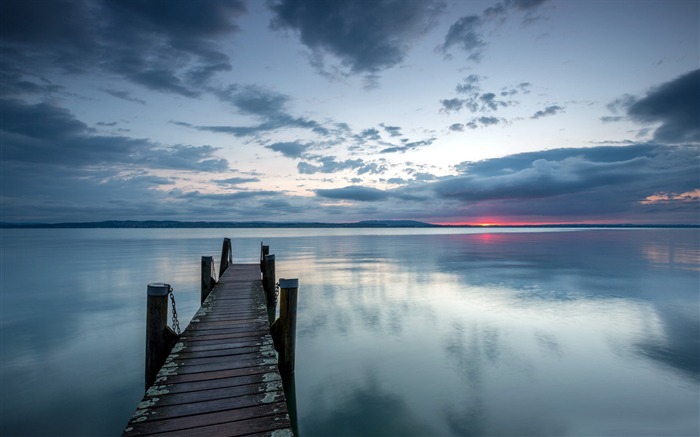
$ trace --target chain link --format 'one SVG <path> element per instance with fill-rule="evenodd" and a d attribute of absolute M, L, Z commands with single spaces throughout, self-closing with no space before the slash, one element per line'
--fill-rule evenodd
<path fill-rule="evenodd" d="M 176 308 L 176 304 L 173 291 L 173 290 L 172 286 L 169 291 L 170 299 L 171 299 L 172 313 L 172 321 L 173 327 L 175 331 L 179 336 L 181 333 L 178 317 Z"/>

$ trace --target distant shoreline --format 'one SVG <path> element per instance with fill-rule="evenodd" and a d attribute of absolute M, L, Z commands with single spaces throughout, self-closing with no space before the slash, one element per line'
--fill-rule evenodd
<path fill-rule="evenodd" d="M 47 223 L 6 223 L 0 222 L 0 229 L 101 229 L 108 228 L 121 229 L 198 228 L 202 229 L 213 228 L 700 228 L 700 224 L 556 224 L 510 225 L 447 225 L 405 220 L 377 220 L 343 223 L 305 222 L 216 222 L 198 221 L 194 222 L 186 221 L 109 221 L 87 222 Z"/>

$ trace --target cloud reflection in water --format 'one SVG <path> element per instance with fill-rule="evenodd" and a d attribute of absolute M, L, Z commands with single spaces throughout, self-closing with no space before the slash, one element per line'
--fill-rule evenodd
<path fill-rule="evenodd" d="M 333 422 L 338 435 L 344 434 L 345 413 L 355 411 L 357 420 L 382 425 L 351 405 L 366 394 L 368 368 L 382 387 L 381 399 L 392 398 L 400 410 L 388 410 L 386 414 L 400 414 L 404 407 L 440 435 L 479 435 L 648 434 L 657 429 L 666 434 L 698 434 L 698 279 L 691 255 L 698 244 L 697 230 L 601 230 L 593 231 L 335 237 L 323 244 L 317 256 L 292 266 L 304 278 L 299 325 L 297 378 L 301 430 L 304 435 L 327 435 Z M 679 258 L 664 265 L 649 257 L 649 244 L 672 246 Z M 359 387 L 356 397 L 335 394 L 330 375 L 337 375 L 345 386 Z M 672 421 L 648 412 L 674 409 Z M 317 408 L 316 393 L 324 389 L 324 409 Z"/>

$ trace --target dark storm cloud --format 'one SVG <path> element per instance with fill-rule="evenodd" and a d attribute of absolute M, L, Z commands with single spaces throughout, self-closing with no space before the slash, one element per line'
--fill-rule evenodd
<path fill-rule="evenodd" d="M 662 124 L 654 131 L 654 137 L 657 141 L 671 143 L 700 142 L 700 68 L 663 84 L 649 92 L 645 97 L 637 100 L 628 107 L 627 114 L 633 119 L 640 122 L 649 123 L 659 122 Z"/>
<path fill-rule="evenodd" d="M 323 68 L 323 54 L 331 54 L 339 59 L 344 67 L 351 73 L 372 75 L 402 62 L 413 40 L 422 35 L 431 27 L 436 16 L 442 9 L 441 3 L 432 1 L 414 0 L 278 0 L 271 2 L 270 7 L 274 15 L 271 26 L 276 29 L 290 29 L 298 33 L 301 42 L 314 53 L 314 61 L 317 67 Z"/>
<path fill-rule="evenodd" d="M 189 97 L 199 95 L 202 85 L 216 72 L 230 70 L 231 66 L 227 56 L 212 42 L 212 38 L 236 31 L 235 18 L 246 12 L 243 3 L 238 0 L 195 2 L 187 0 L 117 1 L 108 0 L 32 1 L 7 0 L 0 3 L 0 44 L 3 55 L 3 69 L 14 71 L 13 75 L 2 75 L 3 86 L 15 90 L 23 83 L 26 91 L 31 83 L 38 85 L 32 78 L 53 71 L 79 73 L 101 70 L 111 72 L 153 90 L 176 93 Z"/>
<path fill-rule="evenodd" d="M 530 117 L 533 119 L 538 119 L 546 116 L 555 115 L 563 111 L 565 109 L 564 108 L 558 105 L 549 105 L 551 106 L 547 106 L 544 110 L 540 110 L 535 113 Z"/>
<path fill-rule="evenodd" d="M 331 189 L 318 189 L 314 190 L 317 196 L 332 199 L 342 200 L 367 201 L 378 201 L 386 199 L 391 196 L 387 192 L 373 188 L 361 186 L 348 186 L 343 188 Z"/>
<path fill-rule="evenodd" d="M 57 166 L 65 165 L 72 166 L 119 165 L 130 166 L 144 166 L 148 168 L 173 169 L 203 171 L 225 171 L 228 167 L 227 161 L 215 156 L 216 148 L 209 146 L 192 146 L 178 145 L 170 147 L 163 147 L 144 139 L 135 139 L 126 137 L 97 135 L 94 130 L 75 118 L 68 110 L 45 103 L 27 104 L 18 100 L 8 99 L 0 101 L 2 109 L 2 123 L 0 127 L 0 141 L 2 145 L 3 161 L 31 163 L 40 163 Z"/>

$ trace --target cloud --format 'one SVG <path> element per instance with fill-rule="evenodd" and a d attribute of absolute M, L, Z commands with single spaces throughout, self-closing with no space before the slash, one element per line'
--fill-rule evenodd
<path fill-rule="evenodd" d="M 126 91 L 115 90 L 109 89 L 104 89 L 103 91 L 112 96 L 120 99 L 137 103 L 144 105 L 147 103 L 143 100 L 139 99 L 132 96 Z"/>
<path fill-rule="evenodd" d="M 476 162 L 467 162 L 456 166 L 462 175 L 442 179 L 428 186 L 441 199 L 457 201 L 462 207 L 462 213 L 471 215 L 488 214 L 494 216 L 529 216 L 568 217 L 568 220 L 578 221 L 591 216 L 613 216 L 621 214 L 649 221 L 672 217 L 677 221 L 690 219 L 700 211 L 700 204 L 692 194 L 699 188 L 697 175 L 700 170 L 700 160 L 697 148 L 640 144 L 628 146 L 608 146 L 572 149 L 558 149 L 520 154 Z M 652 211 L 650 200 L 669 200 L 677 199 L 672 209 Z M 660 193 L 678 193 L 664 197 Z"/>
<path fill-rule="evenodd" d="M 291 98 L 287 95 L 255 85 L 230 85 L 226 87 L 207 87 L 208 91 L 212 92 L 220 100 L 229 104 L 244 114 L 251 115 L 261 120 L 259 124 L 250 126 L 209 126 L 193 125 L 189 123 L 177 121 L 171 123 L 202 131 L 230 134 L 239 137 L 253 136 L 285 128 L 296 128 L 305 129 L 322 136 L 330 135 L 331 131 L 315 121 L 302 117 L 296 117 L 290 114 L 286 107 Z"/>
<path fill-rule="evenodd" d="M 484 17 L 491 19 L 503 19 L 505 15 L 512 11 L 524 12 L 526 14 L 523 20 L 523 24 L 528 24 L 539 19 L 534 14 L 537 9 L 548 0 L 504 0 L 491 7 L 487 8 L 483 13 Z"/>
<path fill-rule="evenodd" d="M 217 184 L 226 186 L 237 185 L 254 182 L 259 182 L 260 179 L 256 177 L 249 178 L 239 177 L 234 177 L 230 178 L 213 180 Z"/>
<path fill-rule="evenodd" d="M 445 99 L 441 100 L 442 109 L 447 112 L 453 111 L 457 112 L 462 109 L 465 103 L 465 99 L 454 98 L 449 99 Z"/>
<path fill-rule="evenodd" d="M 624 95 L 614 100 L 607 105 L 608 110 L 615 114 L 621 113 L 625 113 L 628 109 L 636 100 L 635 96 L 628 94 L 624 94 Z"/>
<path fill-rule="evenodd" d="M 375 75 L 402 62 L 412 42 L 432 27 L 436 16 L 443 9 L 440 2 L 413 0 L 337 0 L 333 1 L 313 0 L 279 0 L 271 3 L 270 8 L 274 15 L 271 25 L 273 29 L 288 29 L 297 33 L 301 42 L 312 51 L 314 62 L 318 68 L 323 69 L 324 54 L 330 54 L 337 58 L 347 73 L 352 74 Z"/>
<path fill-rule="evenodd" d="M 544 110 L 540 110 L 534 113 L 531 117 L 533 119 L 538 119 L 547 116 L 555 115 L 561 112 L 563 112 L 564 108 L 558 105 L 549 105 L 551 106 L 547 106 Z"/>
<path fill-rule="evenodd" d="M 310 144 L 304 144 L 300 142 L 296 141 L 297 142 L 281 142 L 275 143 L 265 146 L 265 147 L 270 149 L 281 153 L 285 156 L 291 158 L 297 158 L 301 157 L 304 152 L 310 147 Z"/>
<path fill-rule="evenodd" d="M 235 19 L 247 11 L 240 0 L 214 0 L 196 4 L 186 0 L 158 0 L 143 2 L 119 2 L 103 0 L 76 0 L 43 2 L 2 1 L 0 17 L 0 42 L 3 52 L 3 68 L 8 68 L 14 74 L 2 76 L 3 86 L 16 91 L 30 91 L 31 77 L 44 75 L 54 72 L 78 74 L 99 70 L 111 73 L 153 90 L 193 97 L 201 94 L 203 85 L 217 72 L 231 70 L 229 58 L 212 42 L 213 38 L 237 31 Z M 41 87 L 34 87 L 36 91 L 41 91 Z"/>
<path fill-rule="evenodd" d="M 480 15 L 474 14 L 462 16 L 450 26 L 442 44 L 435 49 L 445 55 L 454 46 L 466 52 L 468 60 L 478 61 L 482 59 L 487 44 L 484 40 L 482 27 L 492 21 L 503 22 L 513 12 L 524 13 L 523 24 L 528 24 L 542 18 L 534 14 L 537 10 L 546 0 L 505 0 L 485 9 Z"/>
<path fill-rule="evenodd" d="M 290 99 L 289 96 L 270 90 L 254 85 L 247 85 L 242 87 L 233 85 L 223 90 L 218 94 L 221 99 L 229 102 L 241 111 L 245 113 L 269 118 L 273 118 L 285 113 L 285 106 Z"/>
<path fill-rule="evenodd" d="M 300 174 L 334 173 L 346 170 L 352 170 L 356 171 L 358 175 L 365 174 L 377 174 L 386 171 L 386 167 L 376 163 L 367 163 L 361 159 L 352 159 L 341 161 L 336 160 L 334 156 L 310 156 L 307 158 L 316 160 L 320 165 L 315 165 L 303 160 L 297 164 L 297 168 Z"/>
<path fill-rule="evenodd" d="M 700 68 L 653 88 L 642 98 L 629 94 L 625 94 L 609 103 L 607 107 L 615 116 L 601 116 L 601 121 L 606 123 L 630 120 L 644 124 L 661 124 L 654 131 L 654 139 L 660 143 L 679 144 L 696 143 L 700 142 L 700 88 Z M 640 131 L 640 135 L 647 133 L 652 127 L 648 127 Z"/>
<path fill-rule="evenodd" d="M 390 136 L 391 137 L 398 137 L 402 136 L 401 131 L 401 127 L 397 126 L 388 126 L 382 123 L 379 125 L 384 128 L 384 129 Z"/>
<path fill-rule="evenodd" d="M 445 55 L 452 46 L 456 46 L 464 51 L 468 54 L 467 59 L 477 61 L 481 59 L 483 55 L 483 49 L 486 45 L 479 30 L 483 23 L 480 16 L 476 15 L 462 16 L 454 23 L 450 27 L 446 35 L 442 44 L 436 49 Z"/>
<path fill-rule="evenodd" d="M 493 111 L 497 110 L 500 107 L 508 107 L 511 103 L 509 102 L 497 100 L 495 93 L 486 93 L 482 94 L 479 98 L 482 103 L 482 108 L 487 108 Z"/>
<path fill-rule="evenodd" d="M 228 161 L 215 156 L 216 148 L 209 146 L 194 146 L 178 145 L 167 147 L 159 145 L 148 140 L 117 136 L 98 135 L 89 127 L 77 119 L 67 110 L 47 103 L 29 104 L 13 99 L 0 100 L 0 105 L 3 109 L 3 122 L 0 128 L 0 140 L 3 150 L 3 161 L 30 163 L 39 163 L 56 166 L 93 166 L 106 165 L 142 167 L 154 169 L 169 169 L 203 171 L 223 171 L 228 169 Z"/>
<path fill-rule="evenodd" d="M 700 189 L 696 189 L 694 190 L 682 193 L 667 193 L 663 192 L 655 193 L 646 197 L 646 198 L 640 201 L 640 203 L 645 204 L 665 203 L 676 202 L 700 202 Z"/>
<path fill-rule="evenodd" d="M 478 129 L 476 128 L 491 126 L 506 123 L 506 119 L 492 116 L 483 116 L 481 117 L 473 118 L 468 122 L 466 123 L 466 127 L 473 129 Z"/>
<path fill-rule="evenodd" d="M 428 138 L 430 139 L 420 141 L 406 142 L 400 146 L 393 146 L 382 149 L 379 153 L 383 154 L 390 153 L 403 153 L 407 151 L 417 149 L 417 148 L 431 145 L 435 140 L 435 138 Z"/>
<path fill-rule="evenodd" d="M 208 87 L 207 89 L 222 101 L 229 104 L 244 114 L 251 115 L 260 120 L 259 124 L 251 126 L 199 126 L 184 122 L 175 121 L 171 123 L 202 131 L 223 133 L 240 137 L 253 136 L 285 128 L 293 128 L 306 129 L 322 136 L 330 135 L 331 131 L 315 121 L 302 117 L 296 117 L 290 114 L 286 107 L 291 98 L 287 95 L 255 85 L 230 85 L 224 88 Z"/>
<path fill-rule="evenodd" d="M 599 119 L 604 123 L 612 123 L 621 121 L 626 119 L 626 117 L 622 116 L 604 116 Z"/>
<path fill-rule="evenodd" d="M 473 93 L 467 98 L 462 99 L 458 98 L 445 99 L 441 100 L 442 110 L 446 112 L 459 112 L 462 108 L 466 108 L 471 112 L 487 112 L 496 111 L 500 108 L 505 108 L 516 104 L 512 101 L 508 101 L 498 100 L 496 94 L 492 92 L 482 93 L 482 94 L 478 93 Z"/>
<path fill-rule="evenodd" d="M 382 201 L 383 209 L 403 216 L 441 221 L 467 221 L 471 218 L 498 217 L 505 221 L 511 220 L 560 221 L 576 222 L 615 218 L 621 221 L 664 222 L 692 222 L 700 212 L 699 189 L 697 175 L 700 170 L 700 156 L 696 147 L 677 147 L 648 144 L 637 144 L 628 146 L 604 146 L 588 148 L 558 149 L 525 153 L 475 162 L 465 162 L 455 167 L 461 174 L 454 176 L 438 177 L 426 172 L 417 173 L 411 182 L 401 178 L 391 178 L 386 181 L 399 187 L 384 190 L 360 185 L 316 191 L 317 197 L 370 203 Z M 351 214 L 353 210 L 348 205 L 344 214 Z"/>
<path fill-rule="evenodd" d="M 471 74 L 464 79 L 462 83 L 458 84 L 456 87 L 456 93 L 467 94 L 478 93 L 480 90 L 480 81 L 483 77 L 473 74 Z"/>
<path fill-rule="evenodd" d="M 648 93 L 645 97 L 636 100 L 628 106 L 627 113 L 633 120 L 644 123 L 662 123 L 654 132 L 654 138 L 658 141 L 666 143 L 673 143 L 700 142 L 700 68 L 659 86 Z"/>
<path fill-rule="evenodd" d="M 373 188 L 361 186 L 347 186 L 347 187 L 332 189 L 318 189 L 314 190 L 317 196 L 331 199 L 344 200 L 350 200 L 366 202 L 378 201 L 387 199 L 390 195 L 387 192 Z"/>
<path fill-rule="evenodd" d="M 465 125 L 461 123 L 455 123 L 449 126 L 449 128 L 450 131 L 455 131 L 460 132 L 464 131 Z"/>
<path fill-rule="evenodd" d="M 361 134 L 356 135 L 356 139 L 361 142 L 364 142 L 369 140 L 376 141 L 381 140 L 380 132 L 377 129 L 373 128 L 369 128 L 364 130 L 359 133 Z"/>

